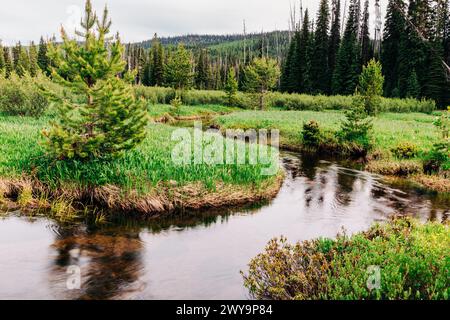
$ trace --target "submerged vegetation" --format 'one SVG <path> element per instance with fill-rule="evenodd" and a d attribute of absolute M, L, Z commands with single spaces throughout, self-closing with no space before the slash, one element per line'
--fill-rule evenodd
<path fill-rule="evenodd" d="M 450 244 L 450 232 L 448 224 L 432 223 L 421 224 L 420 222 L 407 218 L 394 220 L 390 223 L 377 224 L 368 231 L 349 236 L 342 234 L 335 239 L 320 239 L 298 243 L 294 245 L 289 244 L 285 238 L 273 239 L 267 246 L 264 252 L 251 261 L 248 273 L 244 275 L 245 285 L 255 299 L 295 300 L 326 299 L 340 300 L 381 299 L 392 300 L 396 299 L 405 300 L 417 299 L 446 300 L 450 295 L 450 285 L 448 275 L 450 271 L 450 262 L 448 254 L 448 248 Z"/>

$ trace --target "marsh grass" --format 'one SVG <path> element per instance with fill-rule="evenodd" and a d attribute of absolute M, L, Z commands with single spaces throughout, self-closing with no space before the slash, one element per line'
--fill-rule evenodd
<path fill-rule="evenodd" d="M 340 129 L 341 123 L 344 118 L 344 113 L 339 111 L 325 111 L 321 112 L 309 111 L 243 111 L 245 112 L 235 113 L 218 117 L 215 121 L 222 129 L 235 128 L 249 129 L 254 128 L 279 129 L 280 133 L 281 144 L 289 146 L 300 146 L 302 143 L 301 133 L 303 124 L 313 120 L 317 122 L 324 131 L 325 135 L 331 138 Z M 419 150 L 417 157 L 421 157 L 424 152 L 429 151 L 438 139 L 438 133 L 433 124 L 436 116 L 420 113 L 383 113 L 373 119 L 373 129 L 374 149 L 390 154 L 390 150 L 396 147 L 403 142 L 410 142 L 417 146 Z"/>
<path fill-rule="evenodd" d="M 177 142 L 171 141 L 171 134 L 176 128 L 160 124 L 149 124 L 147 137 L 142 144 L 122 158 L 109 161 L 92 161 L 88 162 L 70 161 L 55 161 L 45 156 L 44 150 L 40 143 L 41 137 L 40 131 L 48 124 L 48 118 L 42 118 L 38 120 L 26 117 L 18 117 L 0 116 L 0 177 L 20 179 L 24 175 L 38 180 L 52 189 L 73 185 L 83 188 L 111 185 L 119 186 L 125 192 L 132 190 L 142 194 L 150 192 L 162 184 L 173 181 L 179 186 L 191 183 L 200 182 L 206 186 L 213 187 L 218 181 L 226 184 L 251 185 L 257 185 L 268 178 L 260 174 L 263 165 L 246 165 L 231 164 L 211 165 L 203 164 L 180 166 L 173 163 L 171 155 L 173 148 Z"/>

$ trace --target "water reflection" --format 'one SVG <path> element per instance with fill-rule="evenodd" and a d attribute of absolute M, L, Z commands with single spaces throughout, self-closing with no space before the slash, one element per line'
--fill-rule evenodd
<path fill-rule="evenodd" d="M 284 235 L 293 241 L 322 237 L 334 237 L 343 227 L 350 233 L 365 230 L 376 220 L 384 220 L 394 214 L 408 214 L 424 220 L 442 221 L 448 219 L 449 201 L 408 188 L 397 188 L 384 184 L 379 177 L 363 172 L 343 167 L 335 162 L 327 162 L 311 157 L 301 158 L 293 154 L 285 154 L 283 160 L 287 178 L 277 198 L 270 203 L 254 207 L 197 213 L 188 213 L 151 221 L 124 220 L 98 227 L 85 224 L 65 225 L 43 219 L 28 220 L 14 217 L 0 220 L 0 298 L 117 299 L 239 299 L 247 297 L 238 271 L 245 270 L 250 259 L 260 252 L 272 237 Z M 67 271 L 70 266 L 79 266 L 81 273 L 81 290 L 68 290 L 66 284 L 68 277 Z"/>

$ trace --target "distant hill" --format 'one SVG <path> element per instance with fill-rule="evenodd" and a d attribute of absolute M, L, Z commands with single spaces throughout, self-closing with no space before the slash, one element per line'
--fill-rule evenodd
<path fill-rule="evenodd" d="M 250 56 L 258 54 L 262 49 L 272 57 L 282 57 L 286 51 L 289 43 L 289 31 L 274 31 L 265 33 L 252 33 L 245 36 L 242 34 L 218 35 L 200 35 L 194 34 L 188 35 L 158 38 L 165 47 L 177 46 L 181 42 L 187 47 L 193 49 L 208 48 L 212 56 L 233 55 L 244 50 L 244 42 Z M 151 47 L 152 40 L 151 39 L 135 44 L 147 49 Z"/>

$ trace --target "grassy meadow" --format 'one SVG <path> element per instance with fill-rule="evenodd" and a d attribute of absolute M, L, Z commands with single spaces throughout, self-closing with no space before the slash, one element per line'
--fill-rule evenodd
<path fill-rule="evenodd" d="M 260 175 L 262 165 L 211 165 L 203 164 L 197 165 L 179 166 L 173 163 L 170 153 L 177 142 L 171 141 L 171 134 L 175 128 L 164 124 L 149 124 L 146 139 L 134 150 L 129 152 L 122 158 L 107 162 L 97 161 L 86 162 L 68 161 L 49 161 L 45 155 L 40 132 L 48 124 L 49 118 L 37 119 L 26 117 L 0 116 L 0 177 L 19 178 L 24 175 L 35 176 L 41 181 L 55 188 L 65 183 L 72 183 L 82 186 L 91 186 L 116 185 L 128 190 L 138 190 L 142 192 L 149 192 L 160 183 L 171 181 L 181 185 L 197 182 L 201 182 L 212 189 L 218 181 L 228 184 L 257 184 L 268 178 Z"/>
<path fill-rule="evenodd" d="M 287 146 L 300 147 L 302 142 L 301 133 L 303 124 L 314 119 L 327 133 L 334 133 L 340 129 L 340 124 L 344 118 L 344 113 L 339 111 L 325 111 L 321 112 L 311 111 L 246 111 L 217 117 L 215 121 L 221 128 L 226 129 L 230 128 L 233 129 L 237 128 L 248 129 L 253 128 L 280 129 L 280 134 L 281 144 Z M 374 118 L 373 137 L 376 149 L 387 151 L 403 142 L 410 142 L 416 144 L 421 151 L 428 151 L 438 138 L 438 133 L 433 124 L 436 117 L 432 115 L 421 113 L 383 113 Z"/>

